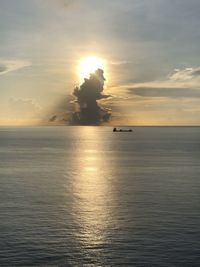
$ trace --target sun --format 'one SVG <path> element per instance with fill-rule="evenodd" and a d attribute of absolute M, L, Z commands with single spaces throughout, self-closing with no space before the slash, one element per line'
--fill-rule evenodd
<path fill-rule="evenodd" d="M 98 68 L 105 70 L 105 60 L 102 59 L 102 58 L 94 56 L 90 56 L 92 57 L 87 57 L 80 60 L 79 71 L 79 73 L 81 81 L 85 78 L 89 78 L 90 74 L 95 72 Z"/>

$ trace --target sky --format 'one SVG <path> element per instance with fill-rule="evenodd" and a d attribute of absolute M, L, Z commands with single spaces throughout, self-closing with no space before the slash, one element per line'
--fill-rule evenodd
<path fill-rule="evenodd" d="M 0 0 L 0 121 L 0 125 L 19 125 L 40 123 L 45 120 L 57 104 L 68 95 L 72 93 L 74 86 L 80 82 L 78 67 L 81 59 L 90 56 L 96 56 L 106 61 L 106 92 L 113 97 L 106 100 L 106 105 L 112 109 L 112 123 L 126 125 L 200 125 L 200 62 L 199 58 L 200 50 L 200 0 L 111 0 L 17 0 Z"/>

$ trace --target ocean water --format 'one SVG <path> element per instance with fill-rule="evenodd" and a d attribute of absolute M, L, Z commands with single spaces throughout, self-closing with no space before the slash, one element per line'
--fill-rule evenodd
<path fill-rule="evenodd" d="M 0 127 L 0 266 L 136 266 L 200 266 L 200 127 L 135 127 L 133 133 L 113 133 L 111 128 L 106 127 Z"/>

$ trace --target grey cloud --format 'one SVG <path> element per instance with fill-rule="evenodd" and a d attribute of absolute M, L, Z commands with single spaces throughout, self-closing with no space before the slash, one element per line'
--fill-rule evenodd
<path fill-rule="evenodd" d="M 144 87 L 140 87 L 136 88 L 129 88 L 128 90 L 129 94 L 136 95 L 134 96 L 149 97 L 154 97 L 152 98 L 158 97 L 177 98 L 200 98 L 200 89 L 181 88 L 162 88 Z"/>
<path fill-rule="evenodd" d="M 56 123 L 60 124 L 61 123 L 73 125 L 100 125 L 105 122 L 108 122 L 111 116 L 110 110 L 104 102 L 106 98 L 107 100 L 112 96 L 103 94 L 105 78 L 104 77 L 104 72 L 102 69 L 98 69 L 93 73 L 91 73 L 89 78 L 85 78 L 83 83 L 79 87 L 75 87 L 72 95 L 65 96 L 51 111 L 51 115 L 49 117 L 48 121 L 51 123 Z"/>
<path fill-rule="evenodd" d="M 195 76 L 200 76 L 200 68 L 195 69 L 197 70 L 192 71 L 192 75 Z"/>
<path fill-rule="evenodd" d="M 7 69 L 6 65 L 2 64 L 0 64 L 0 72 L 2 73 L 6 71 Z"/>
<path fill-rule="evenodd" d="M 77 99 L 78 107 L 79 111 L 74 113 L 72 119 L 72 123 L 78 124 L 97 125 L 101 124 L 103 122 L 107 122 L 110 118 L 111 114 L 107 111 L 109 110 L 104 109 L 99 105 L 98 100 L 105 99 L 111 96 L 107 95 L 103 95 L 105 78 L 104 76 L 104 72 L 102 69 L 98 69 L 93 73 L 91 73 L 89 79 L 85 78 L 83 84 L 79 87 L 75 88 L 73 93 L 74 95 Z"/>

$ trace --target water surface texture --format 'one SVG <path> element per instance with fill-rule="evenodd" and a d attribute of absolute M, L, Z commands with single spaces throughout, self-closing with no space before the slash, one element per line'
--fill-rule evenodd
<path fill-rule="evenodd" d="M 200 266 L 200 127 L 135 127 L 133 133 L 113 133 L 110 127 L 31 127 L 27 128 L 1 127 L 0 132 L 0 266 L 124 266 Z"/>

